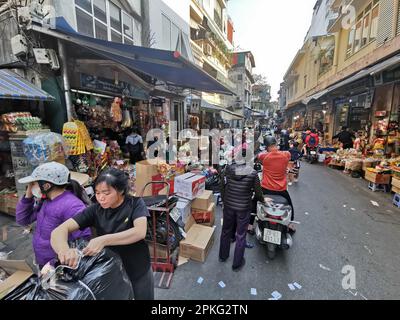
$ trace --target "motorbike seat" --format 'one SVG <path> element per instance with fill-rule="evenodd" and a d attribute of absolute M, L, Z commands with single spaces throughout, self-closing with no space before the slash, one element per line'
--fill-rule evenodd
<path fill-rule="evenodd" d="M 289 205 L 289 203 L 286 198 L 282 197 L 284 196 L 276 195 L 264 195 L 265 198 L 270 199 L 276 204 Z"/>

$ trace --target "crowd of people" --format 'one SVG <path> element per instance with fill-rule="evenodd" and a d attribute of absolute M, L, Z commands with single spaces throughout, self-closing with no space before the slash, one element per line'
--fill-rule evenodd
<path fill-rule="evenodd" d="M 150 300 L 154 298 L 154 283 L 149 250 L 145 242 L 149 213 L 143 199 L 130 196 L 128 190 L 128 178 L 125 173 L 115 169 L 110 169 L 102 173 L 95 182 L 95 200 L 92 204 L 82 187 L 77 182 L 72 180 L 69 170 L 62 164 L 52 162 L 40 166 L 34 170 L 30 176 L 18 181 L 27 185 L 26 195 L 17 204 L 16 221 L 24 226 L 37 222 L 33 242 L 33 247 L 37 264 L 42 268 L 48 265 L 53 265 L 57 262 L 76 268 L 80 254 L 93 257 L 107 247 L 119 255 L 132 283 L 135 299 L 143 299 Z M 265 197 L 276 195 L 284 197 L 292 208 L 292 222 L 294 218 L 294 208 L 287 186 L 299 179 L 299 161 L 310 149 L 319 146 L 319 136 L 316 129 L 307 130 L 298 135 L 291 130 L 283 130 L 278 133 L 267 128 L 261 128 L 256 135 L 259 143 L 255 156 L 262 173 L 261 179 L 255 167 L 249 169 L 246 160 L 246 134 L 241 135 L 242 148 L 233 150 L 234 153 L 242 152 L 241 160 L 234 160 L 220 168 L 221 195 L 223 202 L 223 226 L 220 241 L 219 259 L 222 263 L 228 261 L 231 243 L 235 242 L 235 251 L 231 269 L 236 272 L 241 270 L 245 264 L 244 250 L 254 246 L 246 240 L 248 234 L 254 235 L 253 225 L 257 202 L 264 202 Z M 133 131 L 126 139 L 127 151 L 134 163 L 143 158 L 143 140 L 138 131 Z M 335 137 L 342 144 L 343 148 L 351 148 L 357 141 L 352 133 L 345 128 Z M 81 238 L 88 240 L 88 244 L 81 254 L 69 246 L 69 241 Z M 293 224 L 288 227 L 292 235 L 296 232 Z"/>

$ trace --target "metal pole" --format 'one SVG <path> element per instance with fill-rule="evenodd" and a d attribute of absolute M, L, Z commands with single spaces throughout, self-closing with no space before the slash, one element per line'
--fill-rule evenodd
<path fill-rule="evenodd" d="M 58 49 L 61 62 L 61 68 L 63 80 L 64 92 L 66 104 L 67 116 L 69 122 L 73 119 L 73 108 L 72 101 L 70 93 L 70 84 L 67 67 L 67 57 L 65 45 L 63 41 L 64 40 L 58 39 Z"/>

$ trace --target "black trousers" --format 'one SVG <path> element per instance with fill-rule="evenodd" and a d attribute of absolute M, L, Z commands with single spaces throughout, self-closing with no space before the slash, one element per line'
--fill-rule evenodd
<path fill-rule="evenodd" d="M 287 200 L 289 204 L 292 208 L 292 214 L 291 219 L 293 222 L 294 218 L 294 207 L 290 196 L 287 190 L 283 191 L 274 191 L 266 189 L 263 188 L 263 194 L 266 195 L 279 195 L 283 197 Z"/>

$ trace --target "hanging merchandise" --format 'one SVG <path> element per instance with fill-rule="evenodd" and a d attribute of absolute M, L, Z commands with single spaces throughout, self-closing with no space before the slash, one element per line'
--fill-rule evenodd
<path fill-rule="evenodd" d="M 70 155 L 80 155 L 85 153 L 85 147 L 84 143 L 83 138 L 80 134 L 78 125 L 74 122 L 68 122 L 64 124 L 63 129 L 63 136 L 70 150 Z"/>
<path fill-rule="evenodd" d="M 133 123 L 130 113 L 129 109 L 125 108 L 124 107 L 123 116 L 123 121 L 121 126 L 126 129 L 132 127 Z"/>
<path fill-rule="evenodd" d="M 114 122 L 121 122 L 122 120 L 122 114 L 121 105 L 122 101 L 121 98 L 116 97 L 113 102 L 111 108 L 111 116 Z"/>
<path fill-rule="evenodd" d="M 70 149 L 70 155 L 80 155 L 85 153 L 88 151 L 93 150 L 94 147 L 88 131 L 84 123 L 75 119 L 74 121 L 70 122 L 64 124 L 63 131 L 63 136 L 66 142 Z"/>
<path fill-rule="evenodd" d="M 32 166 L 38 166 L 46 162 L 55 161 L 63 163 L 67 157 L 69 152 L 68 145 L 65 141 L 61 135 L 54 133 L 46 133 L 44 134 L 32 135 L 23 141 L 23 147 L 24 153 L 27 159 Z"/>
<path fill-rule="evenodd" d="M 78 120 L 74 120 L 74 121 L 78 127 L 79 131 L 80 136 L 81 135 L 87 151 L 93 150 L 94 147 L 93 144 L 92 140 L 91 140 L 89 132 L 85 124 L 82 122 Z"/>

